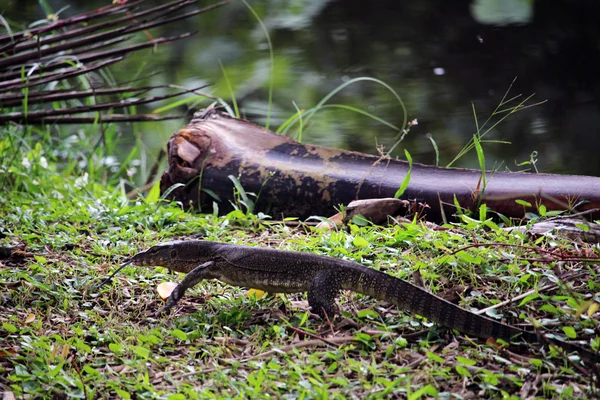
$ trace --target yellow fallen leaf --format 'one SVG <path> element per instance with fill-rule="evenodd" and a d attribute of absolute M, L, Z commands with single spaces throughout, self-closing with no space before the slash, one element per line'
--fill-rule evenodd
<path fill-rule="evenodd" d="M 36 318 L 36 317 L 33 313 L 29 313 L 24 322 L 27 324 L 33 322 Z"/>
<path fill-rule="evenodd" d="M 257 289 L 250 289 L 248 292 L 248 297 L 253 296 L 257 299 L 260 299 L 264 297 L 265 296 L 265 292 L 261 290 Z"/>
<path fill-rule="evenodd" d="M 578 318 L 585 312 L 587 311 L 589 313 L 590 310 L 594 303 L 593 299 L 589 300 L 588 300 L 581 303 L 575 312 L 575 316 Z M 592 315 L 591 314 L 587 314 L 590 315 Z"/>
<path fill-rule="evenodd" d="M 66 360 L 68 356 L 70 348 L 70 346 L 66 343 L 63 345 L 62 352 L 61 356 L 62 360 Z"/>
<path fill-rule="evenodd" d="M 173 282 L 161 282 L 157 287 L 157 291 L 162 300 L 167 300 L 173 291 L 177 286 L 177 284 Z"/>
<path fill-rule="evenodd" d="M 597 312 L 600 308 L 600 304 L 596 302 L 593 302 L 589 307 L 587 313 L 590 317 Z"/>

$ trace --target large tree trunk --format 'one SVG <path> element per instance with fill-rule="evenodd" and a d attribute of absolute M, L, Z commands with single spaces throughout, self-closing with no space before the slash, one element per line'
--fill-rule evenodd
<path fill-rule="evenodd" d="M 295 216 L 303 219 L 315 215 L 328 216 L 334 213 L 337 206 L 358 199 L 393 197 L 409 169 L 407 162 L 348 151 L 303 144 L 266 130 L 252 123 L 232 117 L 213 108 L 198 113 L 188 125 L 174 134 L 168 144 L 169 167 L 160 180 L 163 193 L 176 183 L 186 184 L 170 192 L 168 197 L 205 212 L 212 211 L 215 194 L 219 199 L 218 206 L 221 213 L 232 210 L 234 187 L 229 175 L 238 178 L 245 191 L 260 194 L 255 211 L 262 211 L 276 218 Z M 440 221 L 444 213 L 449 219 L 456 212 L 454 196 L 463 209 L 475 209 L 479 201 L 489 208 L 510 217 L 522 217 L 526 211 L 537 211 L 536 205 L 543 204 L 550 210 L 572 209 L 577 205 L 576 211 L 600 209 L 600 177 L 498 172 L 486 174 L 487 186 L 482 196 L 481 172 L 476 170 L 437 167 L 413 164 L 410 183 L 402 198 L 428 203 L 427 220 Z M 516 203 L 517 198 L 531 203 L 534 207 L 525 207 Z M 599 218 L 600 213 L 596 210 L 589 213 L 592 217 Z"/>

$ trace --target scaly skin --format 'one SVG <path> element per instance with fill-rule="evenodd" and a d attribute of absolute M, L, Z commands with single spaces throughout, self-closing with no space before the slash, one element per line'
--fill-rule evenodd
<path fill-rule="evenodd" d="M 363 266 L 354 262 L 309 253 L 293 252 L 267 248 L 233 245 L 201 240 L 187 240 L 162 243 L 137 254 L 127 262 L 142 266 L 162 266 L 172 270 L 188 274 L 175 289 L 163 311 L 167 311 L 174 307 L 188 289 L 205 279 L 216 279 L 232 285 L 258 289 L 273 293 L 283 293 L 308 292 L 309 305 L 316 314 L 333 317 L 339 312 L 334 300 L 341 289 L 349 290 L 392 303 L 400 308 L 420 315 L 443 326 L 457 330 L 467 335 L 484 339 L 497 338 L 509 341 L 519 336 L 529 342 L 538 342 L 538 335 L 473 313 L 428 292 L 421 288 L 403 280 Z M 542 341 L 549 341 L 568 351 L 577 351 L 584 358 L 595 363 L 600 363 L 600 356 L 573 344 L 539 336 Z"/>

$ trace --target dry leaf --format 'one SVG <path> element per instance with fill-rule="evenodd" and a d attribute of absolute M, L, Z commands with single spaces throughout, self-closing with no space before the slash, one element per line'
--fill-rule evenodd
<path fill-rule="evenodd" d="M 587 313 L 590 317 L 597 312 L 600 308 L 600 304 L 596 302 L 593 302 L 589 307 Z"/>
<path fill-rule="evenodd" d="M 15 400 L 15 397 L 13 392 L 11 391 L 5 391 L 3 395 L 2 400 Z"/>
<path fill-rule="evenodd" d="M 575 312 L 575 316 L 578 318 L 585 312 L 587 311 L 588 315 L 590 316 L 598 309 L 593 305 L 596 304 L 594 300 L 590 299 L 581 303 Z"/>
<path fill-rule="evenodd" d="M 33 322 L 36 318 L 36 316 L 32 313 L 30 313 L 26 318 L 24 322 L 24 323 L 28 324 Z"/>
<path fill-rule="evenodd" d="M 177 286 L 177 284 L 173 282 L 161 282 L 157 287 L 157 291 L 162 300 L 167 300 L 173 291 Z"/>
<path fill-rule="evenodd" d="M 339 227 L 343 225 L 343 214 L 341 213 L 337 213 L 329 218 L 328 220 L 324 220 L 320 222 L 317 224 L 316 229 L 330 230 L 334 230 L 337 227 Z"/>
<path fill-rule="evenodd" d="M 18 353 L 18 349 L 16 348 L 6 348 L 4 349 L 0 349 L 0 358 L 5 357 L 11 357 L 17 354 Z"/>

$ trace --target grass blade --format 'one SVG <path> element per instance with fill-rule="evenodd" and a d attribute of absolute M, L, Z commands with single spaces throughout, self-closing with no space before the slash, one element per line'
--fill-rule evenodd
<path fill-rule="evenodd" d="M 250 11 L 256 19 L 261 27 L 265 35 L 268 44 L 269 52 L 269 56 L 271 68 L 270 75 L 268 91 L 268 105 L 266 118 L 265 129 L 269 130 L 272 105 L 272 96 L 274 81 L 274 59 L 273 48 L 270 36 L 266 27 L 259 16 L 253 8 L 248 4 L 246 0 L 240 0 Z"/>
<path fill-rule="evenodd" d="M 231 98 L 234 109 L 234 113 L 235 117 L 240 118 L 240 115 L 236 99 L 235 94 L 226 70 L 220 60 L 218 60 L 226 85 L 228 90 Z"/>

